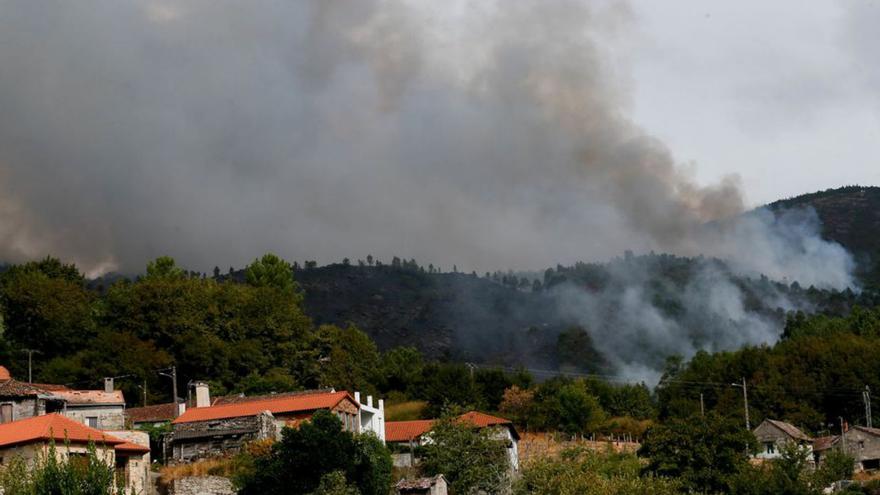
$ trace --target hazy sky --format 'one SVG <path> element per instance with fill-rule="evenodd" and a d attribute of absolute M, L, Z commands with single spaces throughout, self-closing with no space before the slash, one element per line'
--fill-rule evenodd
<path fill-rule="evenodd" d="M 870 0 L 758 1 L 688 0 L 664 1 L 634 0 L 631 4 L 634 13 L 632 51 L 633 118 L 670 146 L 679 161 L 695 163 L 696 176 L 702 183 L 734 171 L 741 176 L 749 204 L 758 204 L 779 198 L 848 184 L 879 185 L 880 181 L 880 34 L 880 2 Z"/>
<path fill-rule="evenodd" d="M 504 0 L 424 2 L 417 0 L 87 0 L 82 2 L 9 0 L 0 3 L 0 260 L 16 261 L 51 254 L 75 261 L 91 273 L 114 269 L 136 272 L 155 256 L 170 254 L 192 269 L 241 266 L 268 250 L 295 260 L 402 256 L 437 265 L 479 270 L 530 268 L 617 256 L 625 249 L 736 255 L 729 237 L 708 241 L 696 233 L 707 221 L 733 217 L 752 206 L 786 196 L 853 183 L 880 184 L 880 69 L 875 48 L 880 46 L 880 2 L 754 2 L 570 0 Z M 778 247 L 773 225 L 749 229 L 750 237 Z M 794 228 L 809 240 L 814 225 Z"/>

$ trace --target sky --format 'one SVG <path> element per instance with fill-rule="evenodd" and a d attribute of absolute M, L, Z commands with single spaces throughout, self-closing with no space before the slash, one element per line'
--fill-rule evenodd
<path fill-rule="evenodd" d="M 15 262 L 51 254 L 79 264 L 90 276 L 109 271 L 137 272 L 156 256 L 171 255 L 187 268 L 240 267 L 268 250 L 297 261 L 403 257 L 464 270 L 539 269 L 559 263 L 605 260 L 629 249 L 746 258 L 740 242 L 767 247 L 767 263 L 751 268 L 793 278 L 829 246 L 805 250 L 816 230 L 806 217 L 782 228 L 765 219 L 707 236 L 700 226 L 733 218 L 754 206 L 780 198 L 848 184 L 880 184 L 880 64 L 876 64 L 880 3 L 867 1 L 761 2 L 610 0 L 506 0 L 423 2 L 414 0 L 302 1 L 167 0 L 58 2 L 8 0 L 0 11 L 0 259 Z M 792 252 L 807 254 L 789 264 Z"/>
<path fill-rule="evenodd" d="M 871 25 L 880 17 L 880 3 L 869 0 L 742 2 L 676 0 L 671 2 L 634 0 L 631 5 L 634 13 L 632 50 L 633 119 L 669 145 L 681 162 L 693 163 L 697 180 L 708 183 L 729 172 L 740 174 L 749 204 L 755 205 L 816 190 L 852 184 L 880 185 L 880 91 L 876 47 L 880 37 Z"/>

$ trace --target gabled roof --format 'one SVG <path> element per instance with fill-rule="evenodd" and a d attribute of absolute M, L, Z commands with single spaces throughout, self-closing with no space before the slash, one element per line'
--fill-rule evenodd
<path fill-rule="evenodd" d="M 334 389 L 329 388 L 325 389 L 311 390 L 267 394 L 254 396 L 248 396 L 241 394 L 228 395 L 216 397 L 212 399 L 211 405 L 215 406 L 250 402 L 292 397 L 297 396 L 317 394 L 323 394 L 335 392 Z"/>
<path fill-rule="evenodd" d="M 799 440 L 808 441 L 812 441 L 812 439 L 795 426 L 789 423 L 782 421 L 770 419 L 764 420 L 777 428 L 781 430 L 787 435 L 792 438 Z"/>
<path fill-rule="evenodd" d="M 0 424 L 0 447 L 8 447 L 14 445 L 53 440 L 60 444 L 68 441 L 72 443 L 84 443 L 93 442 L 97 444 L 116 445 L 127 443 L 122 440 L 58 414 L 49 414 L 2 424 Z"/>
<path fill-rule="evenodd" d="M 386 442 L 407 442 L 417 438 L 428 432 L 434 424 L 434 420 L 415 420 L 411 421 L 386 421 L 385 426 L 385 438 Z"/>
<path fill-rule="evenodd" d="M 839 440 L 839 436 L 825 436 L 813 439 L 813 451 L 823 451 L 829 449 Z"/>
<path fill-rule="evenodd" d="M 115 390 L 111 392 L 107 392 L 103 390 L 56 390 L 51 392 L 53 396 L 64 399 L 68 404 L 77 405 L 124 405 L 125 401 L 122 390 Z"/>
<path fill-rule="evenodd" d="M 354 405 L 358 404 L 348 392 L 341 391 L 291 396 L 262 400 L 258 400 L 235 404 L 188 409 L 185 413 L 173 421 L 174 424 L 205 421 L 257 415 L 265 411 L 277 414 L 311 411 L 322 409 L 332 409 L 344 400 L 350 400 Z"/>
<path fill-rule="evenodd" d="M 30 384 L 13 379 L 10 379 L 0 382 L 0 397 L 24 397 L 49 395 L 48 391 L 34 384 Z"/>
<path fill-rule="evenodd" d="M 410 480 L 402 479 L 394 486 L 399 490 L 403 491 L 408 490 L 424 490 L 429 489 L 442 480 L 445 482 L 445 477 L 441 474 L 434 477 L 429 477 Z"/>
<path fill-rule="evenodd" d="M 393 421 L 385 423 L 385 436 L 386 442 L 407 442 L 421 436 L 430 431 L 433 425 L 436 420 L 416 420 L 412 421 Z M 519 436 L 510 420 L 476 411 L 470 411 L 459 416 L 456 421 L 474 426 L 478 428 L 483 428 L 495 426 L 507 426 L 511 431 L 514 437 L 518 439 Z"/>
<path fill-rule="evenodd" d="M 880 436 L 880 429 L 876 428 L 867 428 L 869 427 L 855 425 L 850 428 L 852 429 L 856 429 L 870 434 L 876 436 Z"/>
<path fill-rule="evenodd" d="M 173 403 L 167 403 L 134 408 L 129 408 L 125 410 L 125 415 L 132 423 L 151 422 L 156 423 L 166 421 L 172 421 L 175 416 L 175 404 Z"/>

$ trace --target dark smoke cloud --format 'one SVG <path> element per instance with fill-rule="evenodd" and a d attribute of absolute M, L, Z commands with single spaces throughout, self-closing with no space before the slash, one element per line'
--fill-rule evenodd
<path fill-rule="evenodd" d="M 664 146 L 628 120 L 625 37 L 631 15 L 625 3 L 529 0 L 508 2 L 298 1 L 169 0 L 62 2 L 9 1 L 3 3 L 0 31 L 0 259 L 18 260 L 50 253 L 74 260 L 90 271 L 140 269 L 149 258 L 170 253 L 186 266 L 206 270 L 215 264 L 239 266 L 268 249 L 293 259 L 404 255 L 448 267 L 487 270 L 512 267 L 535 268 L 561 262 L 609 257 L 626 249 L 718 254 L 739 262 L 742 268 L 839 287 L 850 283 L 847 253 L 817 239 L 815 225 L 798 218 L 778 234 L 777 219 L 728 220 L 743 212 L 744 201 L 735 176 L 707 187 L 695 183 Z"/>

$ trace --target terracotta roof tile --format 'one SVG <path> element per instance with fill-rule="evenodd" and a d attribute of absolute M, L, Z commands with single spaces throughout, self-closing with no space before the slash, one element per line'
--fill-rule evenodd
<path fill-rule="evenodd" d="M 386 421 L 385 426 L 385 436 L 386 442 L 406 442 L 415 439 L 428 432 L 431 428 L 435 420 L 416 420 L 412 421 Z"/>
<path fill-rule="evenodd" d="M 122 390 L 115 390 L 112 392 L 107 392 L 103 390 L 54 390 L 51 395 L 65 400 L 70 404 L 77 404 L 81 405 L 90 404 L 117 405 L 124 405 L 125 401 Z"/>
<path fill-rule="evenodd" d="M 268 411 L 274 414 L 316 410 L 333 408 L 343 400 L 348 399 L 355 404 L 354 398 L 345 391 L 301 395 L 252 401 L 241 403 L 189 409 L 182 415 L 173 421 L 173 424 L 214 420 L 257 415 L 264 411 Z"/>
<path fill-rule="evenodd" d="M 818 437 L 813 440 L 813 451 L 822 451 L 830 449 L 839 438 L 839 436 L 826 436 L 824 437 Z"/>
<path fill-rule="evenodd" d="M 115 445 L 126 443 L 124 441 L 78 422 L 65 417 L 59 414 L 49 414 L 25 419 L 0 425 L 0 447 L 43 441 L 54 440 L 60 443 L 67 441 L 74 443 L 86 443 L 91 442 Z"/>
<path fill-rule="evenodd" d="M 233 395 L 221 396 L 212 399 L 212 406 L 235 404 L 257 401 L 268 400 L 306 395 L 333 393 L 334 389 L 321 389 L 319 390 L 312 390 L 288 392 L 268 394 L 255 396 L 249 396 L 238 394 Z"/>
<path fill-rule="evenodd" d="M 812 439 L 795 426 L 789 423 L 777 420 L 767 419 L 767 421 L 781 430 L 791 437 L 797 439 L 807 441 L 812 441 Z"/>
<path fill-rule="evenodd" d="M 150 452 L 150 448 L 148 447 L 137 444 L 130 442 L 125 442 L 115 446 L 115 450 L 118 452 L 138 454 L 137 453 L 141 454 Z"/>
<path fill-rule="evenodd" d="M 175 415 L 175 404 L 173 403 L 160 404 L 134 408 L 129 408 L 124 411 L 126 416 L 132 423 L 151 422 L 155 422 L 170 421 L 174 419 Z"/>
<path fill-rule="evenodd" d="M 385 434 L 387 442 L 407 442 L 423 435 L 429 431 L 436 420 L 416 420 L 414 421 L 393 421 L 385 423 Z M 508 426 L 512 431 L 514 436 L 518 439 L 518 434 L 514 428 L 510 420 L 490 415 L 476 411 L 472 411 L 461 415 L 456 419 L 458 421 L 472 425 L 478 428 L 484 428 L 494 426 Z"/>
<path fill-rule="evenodd" d="M 0 384 L 0 396 L 13 397 L 19 397 L 43 395 L 49 395 L 48 391 L 39 387 L 34 384 L 30 384 L 13 379 L 8 379 Z"/>

